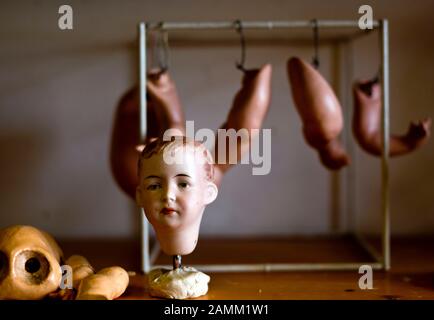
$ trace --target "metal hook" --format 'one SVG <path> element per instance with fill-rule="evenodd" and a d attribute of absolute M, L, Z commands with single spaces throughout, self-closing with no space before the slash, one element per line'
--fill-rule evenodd
<path fill-rule="evenodd" d="M 319 55 L 318 51 L 319 43 L 319 38 L 318 21 L 317 19 L 313 19 L 312 21 L 313 25 L 314 43 L 314 56 L 312 62 L 313 66 L 314 64 L 315 69 L 318 69 L 319 65 Z"/>
<path fill-rule="evenodd" d="M 241 20 L 237 20 L 234 22 L 236 30 L 239 34 L 240 35 L 241 51 L 241 62 L 236 62 L 236 65 L 237 69 L 242 70 L 240 71 L 246 72 L 246 70 L 244 66 L 245 62 L 245 41 L 242 24 Z"/>
<path fill-rule="evenodd" d="M 168 70 L 169 60 L 169 55 L 168 32 L 164 28 L 164 22 L 159 22 L 156 27 L 157 33 L 154 41 L 155 41 L 154 51 L 153 54 L 154 58 L 157 62 L 159 70 L 159 73 L 163 73 Z"/>

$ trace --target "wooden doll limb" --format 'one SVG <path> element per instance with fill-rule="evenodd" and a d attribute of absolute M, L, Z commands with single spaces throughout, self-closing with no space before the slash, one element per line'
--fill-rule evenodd
<path fill-rule="evenodd" d="M 138 87 L 135 87 L 130 90 L 122 97 L 116 110 L 111 138 L 110 157 L 111 170 L 114 178 L 118 186 L 128 195 L 133 199 L 135 199 L 136 188 L 138 184 L 138 177 L 137 168 L 139 156 L 141 149 L 139 133 L 140 109 L 139 111 L 140 99 Z M 181 133 L 185 133 L 185 126 L 183 112 L 176 92 L 176 88 L 168 73 L 164 73 L 152 74 L 148 75 L 147 86 L 148 91 L 147 102 L 147 135 L 144 144 L 158 137 L 162 136 L 167 129 L 174 128 L 178 129 Z"/>
<path fill-rule="evenodd" d="M 328 169 L 337 170 L 348 164 L 350 160 L 339 140 L 339 135 L 343 128 L 342 108 L 333 91 L 321 74 L 310 65 L 302 60 L 294 57 L 288 60 L 287 67 L 287 71 L 291 86 L 292 95 L 296 109 L 303 123 L 303 134 L 305 139 L 310 146 L 317 150 L 321 161 Z"/>
<path fill-rule="evenodd" d="M 355 109 L 353 119 L 353 132 L 356 140 L 363 150 L 372 155 L 381 157 L 382 151 L 381 122 L 381 87 L 377 80 L 364 81 L 356 82 L 353 88 L 354 105 Z M 431 119 L 428 118 L 421 121 L 410 123 L 407 133 L 400 135 L 390 134 L 389 156 L 393 157 L 403 155 L 412 152 L 425 144 L 429 139 L 431 127 Z"/>
<path fill-rule="evenodd" d="M 244 72 L 241 88 L 237 93 L 233 101 L 232 106 L 226 121 L 221 127 L 221 129 L 230 130 L 232 129 L 241 134 L 245 133 L 241 139 L 237 139 L 236 147 L 232 147 L 229 142 L 229 138 L 227 134 L 217 134 L 215 142 L 215 177 L 214 181 L 218 187 L 224 175 L 232 166 L 240 161 L 242 156 L 250 150 L 252 140 L 258 132 L 261 127 L 268 110 L 270 104 L 271 88 L 271 80 L 272 68 L 270 63 L 258 69 L 248 70 Z M 235 161 L 231 161 L 230 157 L 236 154 Z M 251 129 L 259 129 L 253 131 Z"/>
<path fill-rule="evenodd" d="M 134 199 L 135 195 L 135 190 L 138 182 L 137 167 L 139 152 L 136 147 L 140 144 L 139 133 L 139 92 L 138 87 L 134 87 L 127 92 L 121 99 L 117 107 L 115 115 L 111 138 L 110 153 L 110 162 L 112 174 L 117 184 L 121 190 Z M 147 138 L 151 138 L 158 135 L 158 125 L 155 114 L 153 110 L 152 103 L 148 103 L 147 114 L 148 134 Z"/>

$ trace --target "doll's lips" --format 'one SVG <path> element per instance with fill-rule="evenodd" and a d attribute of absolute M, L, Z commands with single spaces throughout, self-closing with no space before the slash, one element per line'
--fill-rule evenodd
<path fill-rule="evenodd" d="M 172 208 L 165 208 L 167 207 L 163 208 L 160 212 L 165 215 L 167 215 L 172 214 L 176 212 L 176 210 Z"/>

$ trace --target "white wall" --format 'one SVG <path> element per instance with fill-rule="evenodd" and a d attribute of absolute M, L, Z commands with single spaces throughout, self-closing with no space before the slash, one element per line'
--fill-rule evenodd
<path fill-rule="evenodd" d="M 108 162 L 109 141 L 114 110 L 121 95 L 135 82 L 137 71 L 135 39 L 137 21 L 197 21 L 216 20 L 357 19 L 359 5 L 370 2 L 348 1 L 274 1 L 127 1 L 70 1 L 74 11 L 74 31 L 60 31 L 57 26 L 59 1 L 1 2 L 0 8 L 0 227 L 12 224 L 29 224 L 43 228 L 59 237 L 93 236 L 127 237 L 136 234 L 138 218 L 132 202 L 118 190 L 110 174 Z M 207 208 L 202 226 L 202 234 L 298 234 L 325 233 L 335 229 L 330 174 L 320 165 L 316 155 L 302 139 L 299 119 L 292 104 L 285 68 L 286 58 L 295 54 L 310 60 L 313 50 L 309 44 L 274 41 L 254 41 L 255 33 L 247 37 L 247 67 L 255 67 L 268 62 L 273 64 L 273 87 L 272 104 L 263 128 L 272 128 L 272 172 L 266 176 L 251 176 L 251 166 L 237 166 L 224 179 L 218 200 Z M 387 17 L 390 22 L 391 130 L 398 133 L 406 130 L 409 121 L 433 115 L 432 103 L 434 96 L 434 45 L 431 40 L 434 29 L 430 15 L 434 8 L 434 1 L 418 1 L 416 5 L 409 1 L 376 1 L 373 5 L 375 18 Z M 235 31 L 232 39 L 199 46 L 177 42 L 171 48 L 171 68 L 188 120 L 195 120 L 196 129 L 206 127 L 216 129 L 223 121 L 240 84 L 241 74 L 234 67 L 234 61 L 240 57 Z M 391 160 L 391 193 L 392 231 L 396 234 L 432 233 L 434 229 L 434 205 L 432 194 L 434 187 L 433 149 L 433 141 L 415 154 Z M 359 219 L 364 230 L 378 229 L 380 177 L 380 161 L 365 155 L 355 146 L 356 200 Z M 354 77 L 370 77 L 378 67 L 378 46 L 374 35 L 354 43 Z M 334 51 L 330 44 L 324 43 L 321 49 L 321 72 L 336 85 Z"/>

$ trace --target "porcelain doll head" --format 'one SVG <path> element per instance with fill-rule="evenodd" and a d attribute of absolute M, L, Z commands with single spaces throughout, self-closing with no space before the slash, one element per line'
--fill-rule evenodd
<path fill-rule="evenodd" d="M 216 199 L 218 191 L 213 181 L 214 175 L 214 168 L 212 156 L 202 143 L 180 136 L 175 136 L 170 142 L 157 139 L 148 144 L 142 152 L 139 161 L 139 182 L 136 192 L 136 198 L 138 205 L 144 209 L 147 218 L 153 226 L 162 249 L 167 255 L 188 255 L 195 249 L 197 243 L 200 225 L 205 207 Z"/>

